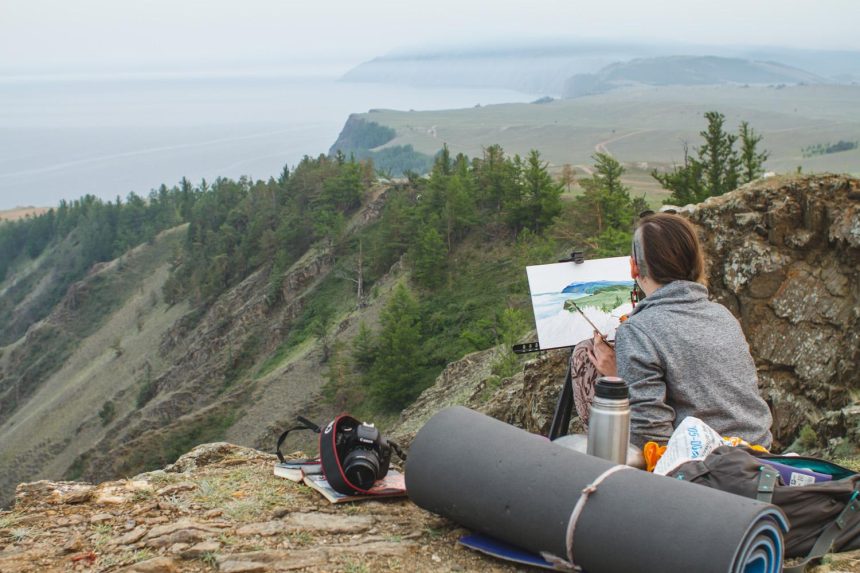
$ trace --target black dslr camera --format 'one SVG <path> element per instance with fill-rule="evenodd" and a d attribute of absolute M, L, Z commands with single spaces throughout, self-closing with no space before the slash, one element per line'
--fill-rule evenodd
<path fill-rule="evenodd" d="M 349 482 L 362 489 L 368 489 L 373 486 L 374 482 L 385 477 L 389 470 L 392 448 L 388 441 L 373 424 L 356 422 L 356 424 L 345 423 L 340 426 L 336 434 L 336 448 L 345 475 Z"/>
<path fill-rule="evenodd" d="M 282 463 L 288 462 L 281 452 L 281 447 L 288 434 L 295 430 L 309 430 L 320 434 L 319 445 L 320 452 L 319 461 L 326 479 L 333 490 L 346 495 L 369 494 L 375 482 L 385 477 L 389 471 L 392 452 L 405 462 L 406 455 L 397 443 L 382 436 L 373 424 L 362 422 L 346 414 L 341 414 L 322 428 L 302 416 L 298 416 L 299 425 L 285 430 L 278 439 L 276 449 L 277 456 Z"/>

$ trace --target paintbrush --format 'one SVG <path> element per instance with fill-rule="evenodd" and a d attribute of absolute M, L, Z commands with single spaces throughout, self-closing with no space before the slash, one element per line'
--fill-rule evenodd
<path fill-rule="evenodd" d="M 565 304 L 569 303 L 588 323 L 603 341 L 605 344 L 611 348 L 614 348 L 614 344 L 609 341 L 600 331 L 597 327 L 587 316 L 583 311 L 577 304 L 574 299 L 568 299 Z"/>

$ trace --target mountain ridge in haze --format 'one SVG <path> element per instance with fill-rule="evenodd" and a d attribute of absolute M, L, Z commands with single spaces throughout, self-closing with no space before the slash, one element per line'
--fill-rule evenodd
<path fill-rule="evenodd" d="M 595 73 L 607 66 L 640 58 L 659 58 L 685 54 L 691 56 L 710 56 L 768 62 L 804 70 L 828 83 L 847 83 L 860 81 L 860 53 L 851 51 L 815 50 L 793 48 L 742 46 L 705 46 L 670 44 L 620 43 L 616 42 L 575 40 L 567 42 L 542 43 L 484 44 L 465 47 L 443 47 L 397 51 L 374 58 L 351 69 L 342 76 L 343 81 L 390 83 L 429 87 L 502 87 L 535 94 L 559 95 L 565 91 L 565 81 L 578 74 Z"/>
<path fill-rule="evenodd" d="M 594 74 L 578 74 L 566 80 L 564 97 L 574 97 L 603 93 L 610 90 L 642 85 L 653 86 L 682 85 L 711 85 L 732 84 L 741 85 L 758 84 L 762 85 L 828 83 L 825 78 L 801 69 L 775 62 L 708 56 L 669 56 L 653 58 L 638 58 L 627 62 L 610 64 Z"/>

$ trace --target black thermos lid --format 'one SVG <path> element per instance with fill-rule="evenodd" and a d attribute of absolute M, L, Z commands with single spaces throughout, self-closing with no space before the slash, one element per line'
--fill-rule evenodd
<path fill-rule="evenodd" d="M 624 380 L 618 377 L 605 376 L 599 378 L 595 386 L 595 397 L 613 399 L 625 399 L 629 398 L 629 387 Z"/>

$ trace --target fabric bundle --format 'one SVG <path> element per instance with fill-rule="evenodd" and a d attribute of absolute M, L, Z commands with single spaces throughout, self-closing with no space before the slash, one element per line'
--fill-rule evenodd
<path fill-rule="evenodd" d="M 539 437 L 460 406 L 439 411 L 419 432 L 412 444 L 405 472 L 408 495 L 418 505 L 472 529 L 539 554 L 563 569 L 582 569 L 590 573 L 690 571 L 732 573 L 778 573 L 782 569 L 785 517 L 776 506 L 619 465 L 561 447 Z"/>

